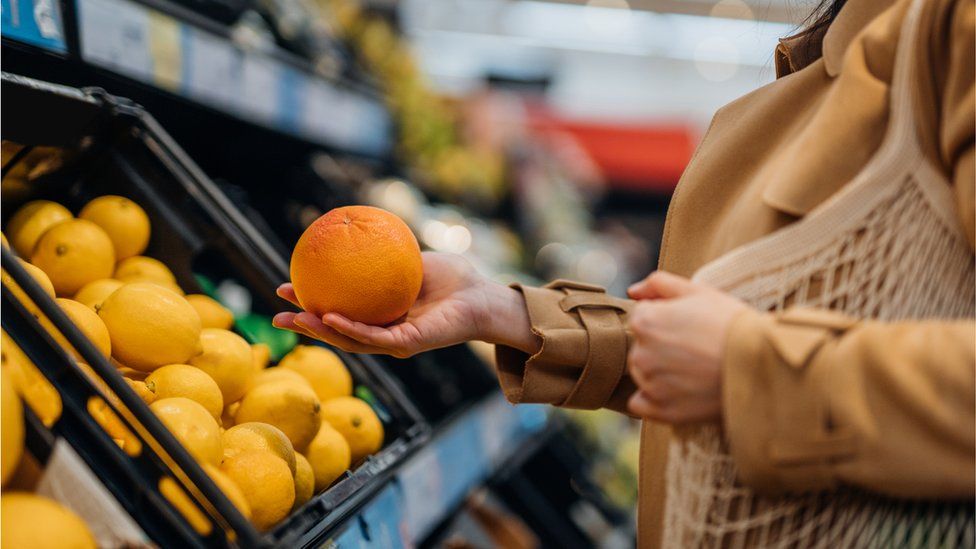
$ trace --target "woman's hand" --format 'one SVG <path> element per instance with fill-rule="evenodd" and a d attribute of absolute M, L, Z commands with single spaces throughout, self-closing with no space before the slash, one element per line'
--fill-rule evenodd
<path fill-rule="evenodd" d="M 349 352 L 391 355 L 404 358 L 426 350 L 448 346 L 475 339 L 504 344 L 532 352 L 536 336 L 532 335 L 521 294 L 510 288 L 491 282 L 477 273 L 467 260 L 457 255 L 424 252 L 423 257 L 424 276 L 419 297 L 403 319 L 389 326 L 371 326 L 348 319 L 336 313 L 328 313 L 320 318 L 310 312 L 280 313 L 274 317 L 273 325 L 324 341 Z M 300 307 L 291 284 L 284 284 L 278 290 L 279 296 Z"/>
<path fill-rule="evenodd" d="M 726 349 L 726 337 L 734 316 L 749 308 L 745 303 L 725 293 L 673 274 L 657 271 L 629 288 L 629 297 L 640 301 L 630 314 L 628 324 L 634 338 L 628 357 L 628 370 L 638 389 L 628 402 L 628 409 L 636 415 L 673 424 L 714 421 L 721 419 L 721 396 L 722 364 Z"/>

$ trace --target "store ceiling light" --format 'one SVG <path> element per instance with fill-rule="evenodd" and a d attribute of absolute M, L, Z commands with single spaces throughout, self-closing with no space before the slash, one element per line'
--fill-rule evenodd
<path fill-rule="evenodd" d="M 717 17 L 631 10 L 626 2 L 615 3 L 605 0 L 584 5 L 538 1 L 498 2 L 495 10 L 486 9 L 485 0 L 478 0 L 480 11 L 492 16 L 473 19 L 465 15 L 451 16 L 452 11 L 463 11 L 472 0 L 446 2 L 405 0 L 403 10 L 421 12 L 404 18 L 406 31 L 422 39 L 444 41 L 446 50 L 468 47 L 480 49 L 495 47 L 507 50 L 512 48 L 545 49 L 669 58 L 702 63 L 746 64 L 756 66 L 768 65 L 777 39 L 792 33 L 794 25 L 745 18 L 752 10 L 741 0 L 724 0 L 712 8 Z M 735 48 L 714 48 L 719 43 L 733 44 Z"/>

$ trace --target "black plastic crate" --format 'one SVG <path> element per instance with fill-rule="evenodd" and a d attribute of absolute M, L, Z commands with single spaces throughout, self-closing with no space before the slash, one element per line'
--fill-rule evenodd
<path fill-rule="evenodd" d="M 32 182 L 26 194 L 3 198 L 2 209 L 5 216 L 29 199 L 54 199 L 76 212 L 90 199 L 103 194 L 120 194 L 140 204 L 150 217 L 153 233 L 146 254 L 161 260 L 172 269 L 181 287 L 191 293 L 204 293 L 201 280 L 232 280 L 250 291 L 253 311 L 269 316 L 290 307 L 273 293 L 278 284 L 287 279 L 287 263 L 142 108 L 97 90 L 67 88 L 3 73 L 2 82 L 5 104 L 1 137 L 23 144 L 66 147 L 73 152 L 59 169 Z M 54 303 L 27 279 L 9 250 L 4 250 L 3 265 L 116 394 L 144 428 L 129 428 L 160 444 L 142 444 L 148 451 L 137 460 L 125 455 L 85 412 L 84 402 L 99 392 L 29 314 L 7 314 L 18 309 L 4 288 L 4 327 L 61 393 L 65 411 L 52 430 L 70 441 L 102 479 L 123 474 L 112 491 L 140 494 L 134 504 L 146 505 L 150 511 L 133 516 L 159 542 L 183 540 L 186 545 L 223 545 L 222 535 L 205 539 L 193 535 L 181 518 L 166 519 L 173 512 L 155 490 L 158 475 L 168 474 L 166 460 L 155 454 L 169 455 L 210 502 L 215 502 L 213 485 L 195 462 L 178 459 L 189 457 L 164 428 L 109 363 L 89 346 L 86 354 L 70 333 L 84 340 Z M 385 447 L 265 535 L 258 535 L 231 506 L 203 509 L 223 530 L 237 530 L 237 543 L 246 546 L 266 544 L 292 547 L 311 544 L 325 535 L 386 481 L 393 468 L 427 438 L 429 430 L 395 381 L 374 361 L 338 351 L 359 387 L 367 387 L 386 430 Z M 158 520 L 168 524 L 159 528 L 144 523 Z"/>

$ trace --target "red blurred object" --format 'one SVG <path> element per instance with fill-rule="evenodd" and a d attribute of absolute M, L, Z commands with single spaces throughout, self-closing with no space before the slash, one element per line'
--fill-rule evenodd
<path fill-rule="evenodd" d="M 571 135 L 590 156 L 592 160 L 601 170 L 609 186 L 617 189 L 649 190 L 670 193 L 675 187 L 697 144 L 697 133 L 690 125 L 641 123 L 627 124 L 616 124 L 593 121 L 563 120 L 544 109 L 531 109 L 532 126 L 535 131 L 545 133 L 565 133 Z"/>

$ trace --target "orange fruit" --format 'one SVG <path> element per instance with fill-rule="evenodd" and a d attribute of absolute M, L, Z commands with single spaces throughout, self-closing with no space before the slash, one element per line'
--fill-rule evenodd
<path fill-rule="evenodd" d="M 303 308 L 320 316 L 327 312 L 335 312 L 353 320 L 372 325 L 385 325 L 404 315 L 417 298 L 421 287 L 423 273 L 420 249 L 416 239 L 406 224 L 394 214 L 378 208 L 365 206 L 348 206 L 334 209 L 320 217 L 306 229 L 296 245 L 291 258 L 290 273 L 296 295 Z"/>

